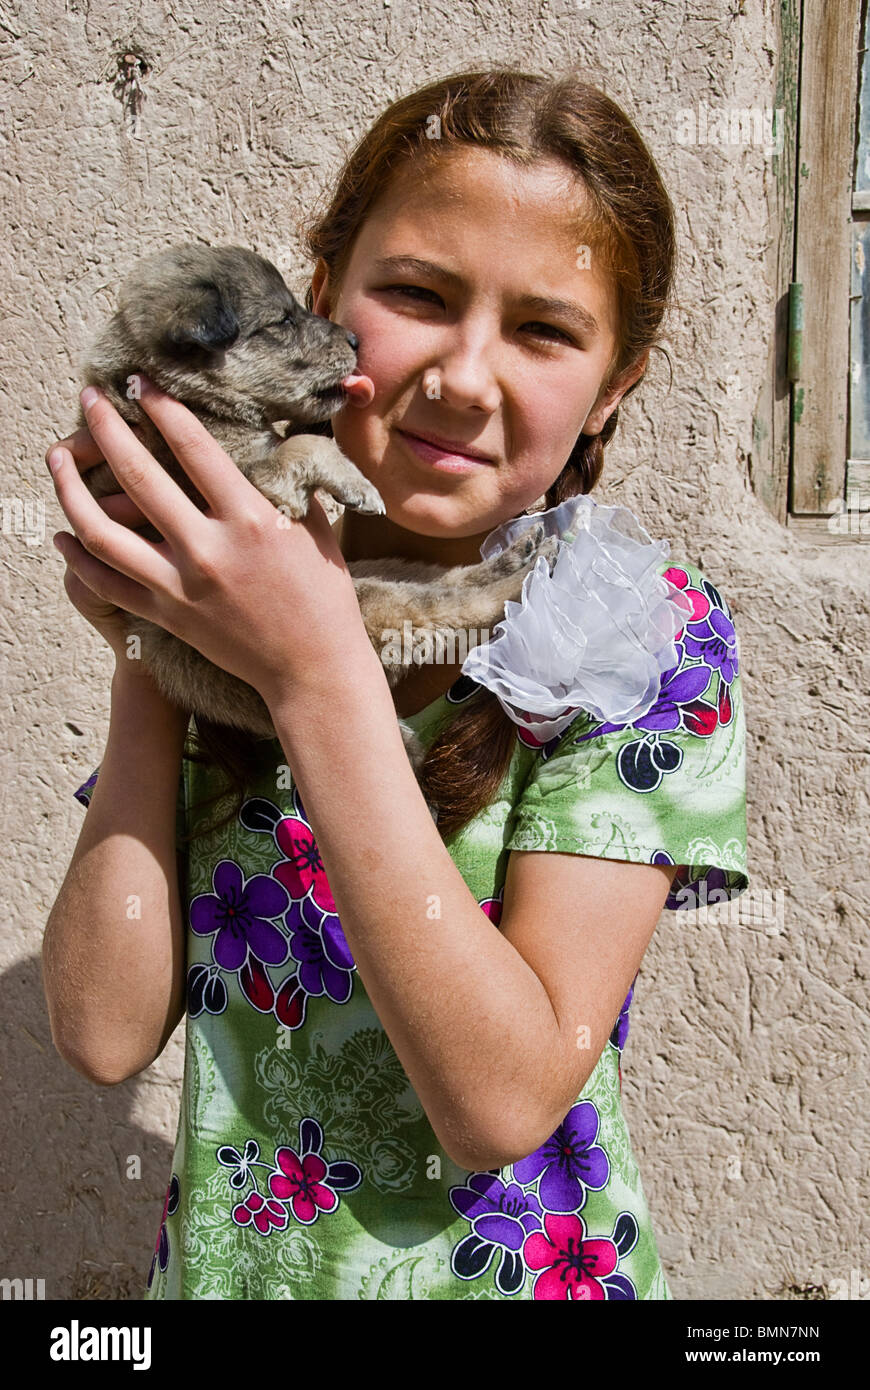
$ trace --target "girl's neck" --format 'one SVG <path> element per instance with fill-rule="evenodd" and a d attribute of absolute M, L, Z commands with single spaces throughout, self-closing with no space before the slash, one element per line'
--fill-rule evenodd
<path fill-rule="evenodd" d="M 480 560 L 480 547 L 488 532 L 474 536 L 451 539 L 423 536 L 396 525 L 386 517 L 365 515 L 346 509 L 334 524 L 332 528 L 345 561 L 391 558 L 400 558 L 447 566 L 477 564 Z"/>

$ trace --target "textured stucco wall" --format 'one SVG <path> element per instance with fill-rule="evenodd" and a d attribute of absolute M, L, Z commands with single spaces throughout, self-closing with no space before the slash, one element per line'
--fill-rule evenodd
<path fill-rule="evenodd" d="M 112 657 L 67 601 L 51 533 L 66 526 L 41 457 L 49 441 L 71 429 L 77 403 L 74 361 L 110 305 L 113 280 L 138 254 L 191 233 L 248 244 L 275 259 L 300 295 L 306 282 L 294 221 L 329 182 L 342 154 L 386 101 L 447 70 L 507 59 L 543 72 L 580 62 L 634 118 L 649 141 L 680 211 L 682 311 L 671 325 L 672 389 L 662 360 L 622 413 L 599 499 L 625 502 L 679 555 L 700 564 L 731 601 L 740 634 L 749 737 L 749 847 L 753 892 L 784 893 L 783 931 L 665 912 L 641 970 L 624 1070 L 625 1107 L 667 1271 L 676 1297 L 785 1298 L 789 1284 L 824 1286 L 868 1270 L 867 1234 L 857 1217 L 867 1190 L 865 1125 L 867 852 L 866 639 L 870 589 L 866 548 L 812 549 L 769 517 L 751 487 L 752 414 L 765 375 L 775 307 L 769 157 L 761 147 L 685 147 L 674 136 L 680 107 L 773 105 L 778 37 L 773 0 L 741 6 L 513 0 L 512 5 L 360 0 L 356 5 L 174 3 L 37 0 L 0 4 L 2 274 L 3 496 L 44 504 L 44 539 L 2 536 L 4 889 L 0 1015 L 3 1105 L 0 1230 L 3 1276 L 46 1278 L 46 1297 L 138 1297 L 150 1261 L 174 1144 L 183 1057 L 183 1026 L 148 1072 L 114 1089 L 91 1087 L 56 1056 L 51 1043 L 38 965 L 42 931 L 85 814 L 70 794 L 102 757 Z M 121 54 L 133 50 L 151 64 L 137 131 L 112 85 Z M 141 1156 L 142 1179 L 127 1178 L 128 1155 Z"/>

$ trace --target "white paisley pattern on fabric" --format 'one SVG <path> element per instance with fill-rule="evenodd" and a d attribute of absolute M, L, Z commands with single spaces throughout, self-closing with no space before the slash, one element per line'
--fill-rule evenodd
<path fill-rule="evenodd" d="M 621 1103 L 622 1070 L 635 980 L 592 1074 L 555 1133 L 532 1154 L 497 1171 L 465 1172 L 444 1153 L 356 971 L 302 800 L 277 741 L 264 741 L 241 812 L 227 825 L 182 845 L 180 836 L 223 814 L 223 801 L 198 812 L 195 804 L 220 784 L 213 769 L 185 758 L 179 790 L 177 827 L 185 874 L 187 1005 L 185 1068 L 175 1147 L 144 1296 L 149 1299 L 559 1299 L 579 1301 L 671 1299 Z M 667 909 L 695 907 L 706 894 L 735 897 L 747 887 L 743 709 L 736 636 L 726 600 L 696 567 L 663 562 L 661 572 L 690 600 L 692 617 L 676 638 L 676 664 L 663 674 L 659 698 L 634 725 L 603 724 L 584 712 L 544 745 L 518 724 L 511 762 L 497 797 L 445 844 L 480 908 L 498 926 L 509 853 L 546 850 L 678 866 Z M 426 744 L 478 687 L 464 676 L 443 696 L 406 721 Z M 74 794 L 87 806 L 99 769 Z"/>

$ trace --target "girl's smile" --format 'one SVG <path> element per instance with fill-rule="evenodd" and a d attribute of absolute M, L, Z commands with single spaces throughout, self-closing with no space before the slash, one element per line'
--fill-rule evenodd
<path fill-rule="evenodd" d="M 478 467 L 485 467 L 494 463 L 492 458 L 481 453 L 474 455 L 466 448 L 461 447 L 463 442 L 449 442 L 441 440 L 437 443 L 412 432 L 398 429 L 397 433 L 400 438 L 406 441 L 415 455 L 430 467 L 450 472 L 468 472 Z"/>
<path fill-rule="evenodd" d="M 360 339 L 357 372 L 372 379 L 368 394 L 355 393 L 331 421 L 336 442 L 381 492 L 387 515 L 374 517 L 346 511 L 337 527 L 345 560 L 394 555 L 451 565 L 477 563 L 482 540 L 498 525 L 534 504 L 560 473 L 580 433 L 596 434 L 646 364 L 643 359 L 608 390 L 607 376 L 617 355 L 615 289 L 598 250 L 583 243 L 583 185 L 556 160 L 521 169 L 491 152 L 469 149 L 439 157 L 438 164 L 404 169 L 367 214 L 337 288 L 330 285 L 323 260 L 313 276 L 314 310 L 351 329 Z"/>

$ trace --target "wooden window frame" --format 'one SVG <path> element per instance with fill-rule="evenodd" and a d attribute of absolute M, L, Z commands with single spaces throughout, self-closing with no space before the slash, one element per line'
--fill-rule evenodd
<path fill-rule="evenodd" d="M 853 544 L 870 542 L 870 514 L 860 513 L 861 523 L 832 511 L 860 491 L 863 506 L 870 495 L 870 465 L 849 461 L 849 390 L 850 376 L 853 194 L 863 0 L 780 0 L 780 42 L 775 105 L 785 113 L 781 154 L 774 154 L 770 212 L 775 234 L 777 312 L 767 375 L 753 423 L 753 450 L 750 466 L 752 486 L 782 525 L 814 544 Z"/>

